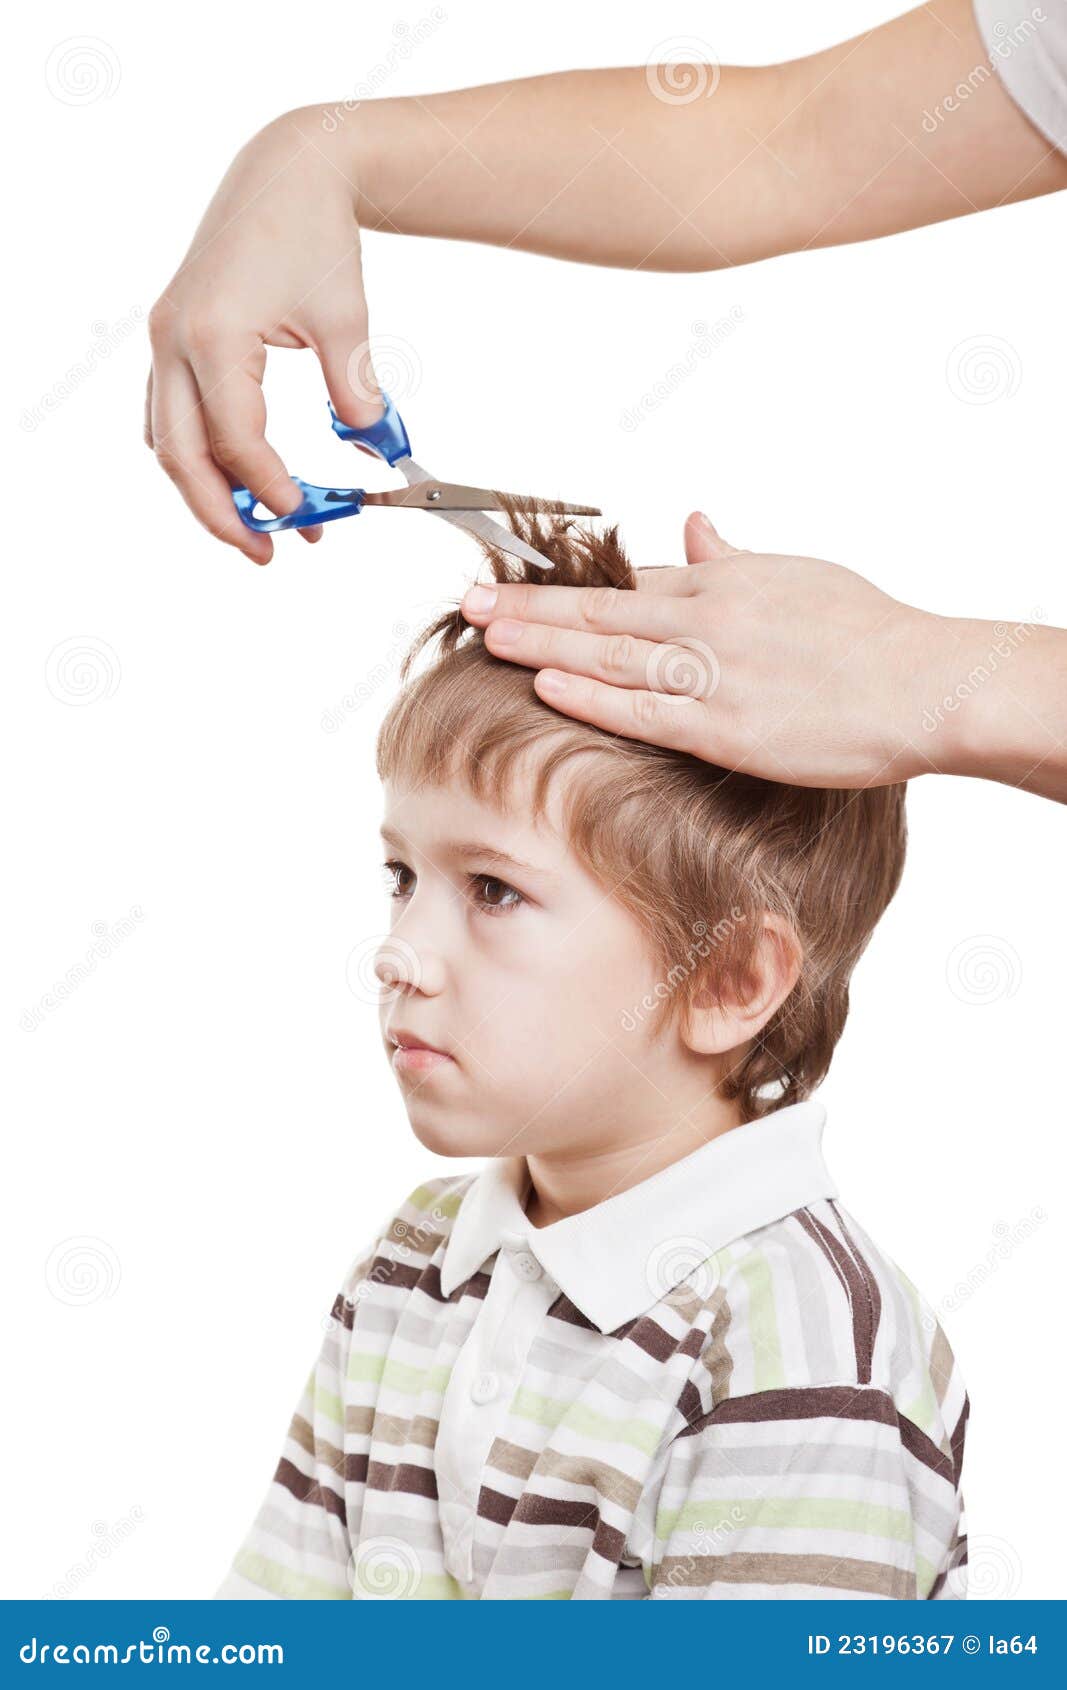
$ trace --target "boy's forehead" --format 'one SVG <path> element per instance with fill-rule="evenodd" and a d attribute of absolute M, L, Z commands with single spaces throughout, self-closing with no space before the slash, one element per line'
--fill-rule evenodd
<path fill-rule="evenodd" d="M 477 845 L 547 869 L 558 867 L 572 855 L 561 830 L 551 794 L 547 815 L 537 823 L 523 804 L 521 786 L 512 793 L 507 811 L 477 796 L 459 779 L 435 785 L 423 784 L 408 786 L 390 782 L 383 783 L 382 838 L 388 843 L 443 855 L 456 847 Z"/>

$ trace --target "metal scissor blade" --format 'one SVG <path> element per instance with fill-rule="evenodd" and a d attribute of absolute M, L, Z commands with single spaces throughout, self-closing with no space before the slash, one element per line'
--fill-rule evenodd
<path fill-rule="evenodd" d="M 480 536 L 495 547 L 531 564 L 545 572 L 551 571 L 554 566 L 551 560 L 531 547 L 516 534 L 479 512 L 465 512 L 433 511 L 433 513 L 474 535 Z"/>
<path fill-rule="evenodd" d="M 393 489 L 364 493 L 364 503 L 370 505 L 407 508 L 430 509 L 437 513 L 445 511 L 478 511 L 505 510 L 508 503 L 516 510 L 556 514 L 601 515 L 599 508 L 562 500 L 547 500 L 532 496 L 513 494 L 501 494 L 493 490 L 428 479 L 413 482 L 403 489 Z"/>
<path fill-rule="evenodd" d="M 422 507 L 472 534 L 479 536 L 494 546 L 547 572 L 553 568 L 553 563 L 512 532 L 480 512 L 439 510 L 430 504 Z M 434 479 L 408 455 L 395 460 L 394 467 L 401 471 L 410 486 Z"/>

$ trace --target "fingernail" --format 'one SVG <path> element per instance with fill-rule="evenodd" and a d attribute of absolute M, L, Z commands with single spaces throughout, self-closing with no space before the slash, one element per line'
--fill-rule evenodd
<path fill-rule="evenodd" d="M 492 642 L 494 646 L 498 644 L 508 644 L 517 642 L 523 630 L 522 624 L 516 621 L 504 619 L 492 623 L 491 628 Z"/>
<path fill-rule="evenodd" d="M 716 532 L 708 516 L 703 512 L 697 512 L 697 518 L 698 522 L 709 535 L 714 537 Z"/>
<path fill-rule="evenodd" d="M 552 697 L 560 697 L 566 692 L 568 684 L 567 679 L 560 674 L 548 671 L 541 671 L 537 677 L 540 692 Z"/>
<path fill-rule="evenodd" d="M 469 589 L 463 598 L 463 607 L 477 614 L 483 614 L 492 610 L 497 600 L 497 590 L 479 585 Z"/>

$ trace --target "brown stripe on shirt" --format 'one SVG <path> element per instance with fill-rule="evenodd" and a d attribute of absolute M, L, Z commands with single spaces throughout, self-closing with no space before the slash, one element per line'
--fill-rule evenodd
<path fill-rule="evenodd" d="M 870 1383 L 873 1357 L 873 1313 L 865 1281 L 852 1261 L 847 1250 L 828 1228 L 807 1210 L 796 1211 L 796 1217 L 816 1241 L 831 1263 L 848 1297 L 852 1315 L 853 1337 L 858 1383 L 865 1384 Z"/>
<path fill-rule="evenodd" d="M 302 1473 L 293 1463 L 283 1456 L 279 1461 L 274 1477 L 275 1481 L 283 1486 L 298 1501 L 320 1506 L 343 1522 L 345 1517 L 345 1500 L 330 1487 Z"/>

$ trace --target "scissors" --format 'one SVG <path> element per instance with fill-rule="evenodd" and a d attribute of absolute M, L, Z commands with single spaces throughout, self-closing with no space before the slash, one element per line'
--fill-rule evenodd
<path fill-rule="evenodd" d="M 409 485 L 403 488 L 377 492 L 351 487 L 319 487 L 294 477 L 304 499 L 295 511 L 283 516 L 255 515 L 262 507 L 247 487 L 234 488 L 233 500 L 244 524 L 260 533 L 314 525 L 358 514 L 367 506 L 420 509 L 433 513 L 545 571 L 552 569 L 552 562 L 508 529 L 481 513 L 502 508 L 500 495 L 486 489 L 435 480 L 413 460 L 406 428 L 391 398 L 383 391 L 384 415 L 365 429 L 343 424 L 330 404 L 332 431 L 342 440 L 366 447 L 387 464 L 400 470 Z M 563 501 L 546 501 L 515 495 L 512 502 L 520 510 L 600 516 L 600 509 Z"/>

